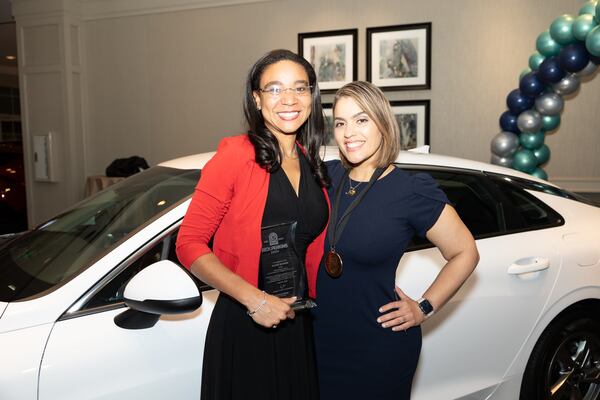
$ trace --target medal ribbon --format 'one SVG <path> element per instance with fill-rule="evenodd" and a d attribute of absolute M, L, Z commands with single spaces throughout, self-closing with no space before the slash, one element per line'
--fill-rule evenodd
<path fill-rule="evenodd" d="M 353 200 L 341 217 L 338 218 L 339 208 L 341 198 L 343 182 L 349 177 L 350 170 L 346 170 L 345 174 L 341 179 L 336 190 L 334 202 L 331 212 L 331 217 L 327 232 L 327 236 L 331 250 L 335 251 L 335 246 L 347 224 L 349 218 L 346 218 L 360 203 L 368 191 L 388 167 L 383 168 L 377 168 L 373 173 L 367 185 L 362 192 L 357 195 Z"/>

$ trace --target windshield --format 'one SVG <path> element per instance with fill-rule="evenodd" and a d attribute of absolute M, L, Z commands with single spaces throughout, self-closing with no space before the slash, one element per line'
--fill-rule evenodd
<path fill-rule="evenodd" d="M 28 233 L 9 242 L 0 249 L 0 301 L 13 301 L 36 295 L 55 286 L 63 283 L 86 268 L 135 230 L 167 210 L 192 193 L 200 175 L 199 170 L 185 170 L 162 167 L 153 167 L 116 184 L 76 205 L 71 209 Z"/>

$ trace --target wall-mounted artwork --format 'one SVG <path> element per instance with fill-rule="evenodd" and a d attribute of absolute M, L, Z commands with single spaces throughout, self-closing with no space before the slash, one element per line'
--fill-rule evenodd
<path fill-rule="evenodd" d="M 431 85 L 431 23 L 415 24 L 367 28 L 367 80 L 378 86 L 383 90 L 397 90 L 430 89 Z"/>
<path fill-rule="evenodd" d="M 319 86 L 321 93 L 333 93 L 342 86 L 352 81 L 357 80 L 357 45 L 358 29 L 350 29 L 348 30 L 342 30 L 322 32 L 302 33 L 298 34 L 298 54 L 302 56 L 312 64 L 317 76 Z"/>
<path fill-rule="evenodd" d="M 333 118 L 332 103 L 325 103 L 322 105 L 324 114 L 325 136 L 325 144 L 333 146 L 337 145 L 333 133 Z"/>
<path fill-rule="evenodd" d="M 401 150 L 408 150 L 430 144 L 429 129 L 430 100 L 416 100 L 414 101 L 391 101 L 390 103 L 400 130 Z"/>

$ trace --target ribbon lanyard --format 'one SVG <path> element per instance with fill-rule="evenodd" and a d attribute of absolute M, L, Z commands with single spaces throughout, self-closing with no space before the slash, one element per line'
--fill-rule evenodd
<path fill-rule="evenodd" d="M 327 237 L 331 248 L 335 253 L 335 246 L 347 224 L 349 215 L 360 203 L 368 191 L 388 167 L 383 168 L 377 168 L 373 173 L 365 189 L 354 199 L 340 218 L 338 218 L 339 207 L 341 198 L 343 183 L 349 176 L 350 170 L 346 170 L 345 174 L 341 179 L 336 190 L 333 208 L 332 208 L 330 221 L 327 232 Z"/>

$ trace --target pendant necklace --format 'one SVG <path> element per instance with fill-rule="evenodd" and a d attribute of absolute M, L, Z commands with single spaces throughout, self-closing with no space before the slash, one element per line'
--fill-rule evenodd
<path fill-rule="evenodd" d="M 349 188 L 347 192 L 345 192 L 345 194 L 351 197 L 355 195 L 356 193 L 356 189 L 364 182 L 360 182 L 355 186 L 353 188 L 351 179 L 348 175 L 349 184 Z"/>

